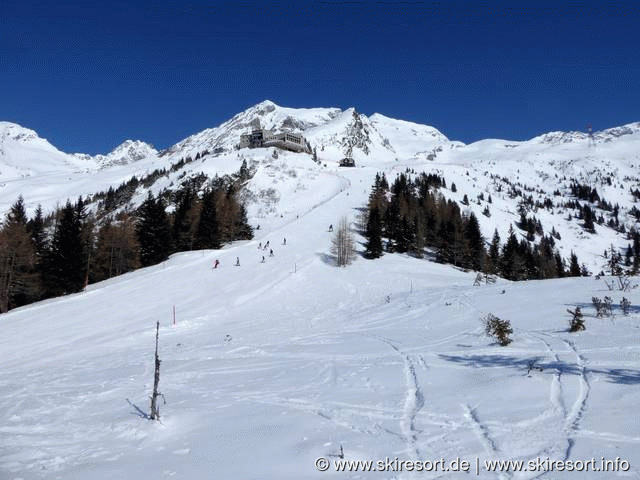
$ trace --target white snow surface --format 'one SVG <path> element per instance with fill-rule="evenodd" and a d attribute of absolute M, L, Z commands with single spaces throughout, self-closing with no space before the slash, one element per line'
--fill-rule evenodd
<path fill-rule="evenodd" d="M 367 198 L 374 173 L 382 169 L 391 177 L 411 163 L 387 159 L 349 169 L 312 164 L 308 155 L 283 152 L 274 160 L 267 149 L 228 153 L 189 164 L 212 173 L 236 168 L 242 157 L 258 169 L 248 188 L 250 222 L 261 225 L 252 241 L 236 242 L 219 250 L 178 253 L 164 263 L 90 286 L 84 292 L 23 307 L 0 316 L 0 479 L 269 479 L 338 478 L 361 479 L 467 478 L 475 473 L 476 457 L 481 465 L 477 478 L 639 478 L 640 427 L 635 409 L 640 401 L 640 334 L 639 291 L 609 293 L 603 281 L 585 278 L 472 286 L 475 274 L 403 255 L 386 255 L 374 262 L 360 257 L 348 268 L 335 268 L 329 251 L 332 234 L 326 230 L 344 214 L 354 221 Z M 318 456 L 336 462 L 342 445 L 345 460 L 465 460 L 471 463 L 471 473 L 415 472 L 319 472 L 314 465 Z M 486 460 L 527 460 L 539 458 L 553 461 L 624 460 L 631 466 L 627 472 L 546 472 L 490 473 L 481 468 Z M 475 182 L 490 184 L 474 167 L 476 143 L 463 155 L 460 147 L 438 153 L 436 161 L 412 166 L 435 166 L 445 172 L 457 172 L 458 196 Z M 493 169 L 502 149 L 512 148 L 520 156 L 500 166 L 507 176 L 539 165 L 526 151 L 537 152 L 534 141 L 504 148 L 502 140 L 483 144 L 483 168 Z M 153 383 L 155 322 L 160 321 L 161 393 L 161 422 L 146 420 Z M 502 348 L 484 334 L 480 318 L 489 312 L 513 322 L 513 344 Z M 609 295 L 618 303 L 624 294 L 634 305 L 628 317 L 616 309 L 614 319 L 595 318 L 590 299 Z M 581 306 L 586 316 L 587 331 L 570 335 L 566 309 Z M 573 142 L 554 154 L 554 160 L 571 170 Z M 494 193 L 493 211 L 511 207 Z M 275 256 L 257 247 L 269 241 Z M 221 261 L 219 269 L 211 269 L 215 258 Z M 600 239 L 594 249 L 607 245 Z"/>
<path fill-rule="evenodd" d="M 0 206 L 4 211 L 21 193 L 31 211 L 39 202 L 47 209 L 79 195 L 87 195 L 200 154 L 200 158 L 158 179 L 151 191 L 175 187 L 182 178 L 203 172 L 210 177 L 236 171 L 244 159 L 256 172 L 242 192 L 256 239 L 231 244 L 220 250 L 178 253 L 162 264 L 89 286 L 85 292 L 23 307 L 0 316 L 0 479 L 260 479 L 345 478 L 355 479 L 468 478 L 480 461 L 479 478 L 638 478 L 640 474 L 640 430 L 635 409 L 640 399 L 640 293 L 608 291 L 602 279 L 582 278 L 472 286 L 476 274 L 402 255 L 386 255 L 374 262 L 360 257 L 346 269 L 333 266 L 328 228 L 344 214 L 354 223 L 366 202 L 375 173 L 383 170 L 390 180 L 405 170 L 443 174 L 449 185 L 441 193 L 454 200 L 470 197 L 464 213 L 475 212 L 487 239 L 497 227 L 504 241 L 509 225 L 517 221 L 519 197 L 511 198 L 507 180 L 538 200 L 552 199 L 555 208 L 534 211 L 548 233 L 553 226 L 563 238 L 556 243 L 565 258 L 573 250 L 594 273 L 606 264 L 601 252 L 611 244 L 624 248 L 626 237 L 602 224 L 590 235 L 562 207 L 572 178 L 596 187 L 601 196 L 621 207 L 620 219 L 633 225 L 631 188 L 639 188 L 640 128 L 637 124 L 586 134 L 555 132 L 523 142 L 485 140 L 468 145 L 449 140 L 434 128 L 376 115 L 354 117 L 354 109 L 286 109 L 266 100 L 213 129 L 205 130 L 160 153 L 145 143 L 128 141 L 109 155 L 95 157 L 62 153 L 31 130 L 6 122 L 0 123 Z M 336 462 L 342 445 L 345 460 L 465 460 L 471 462 L 471 472 L 318 472 L 314 463 L 319 456 Z M 627 472 L 486 472 L 482 467 L 484 460 L 528 460 L 538 458 L 556 460 L 623 459 L 631 464 Z M 308 155 L 264 149 L 234 149 L 240 136 L 257 117 L 266 128 L 288 128 L 302 132 L 317 151 L 319 164 Z M 161 422 L 146 420 L 153 381 L 155 321 L 160 321 L 161 393 Z M 514 343 L 502 348 L 485 336 L 479 318 L 489 313 L 512 321 Z M 590 297 L 610 295 L 617 304 L 624 294 L 634 306 L 626 317 L 616 308 L 614 319 L 595 318 Z M 588 330 L 570 335 L 566 309 L 582 306 Z M 357 168 L 338 168 L 348 142 L 360 144 L 353 152 Z M 147 192 L 139 188 L 131 204 L 143 202 Z M 275 256 L 257 247 L 269 241 Z M 488 205 L 491 217 L 480 214 Z M 216 258 L 222 267 L 211 269 Z"/>

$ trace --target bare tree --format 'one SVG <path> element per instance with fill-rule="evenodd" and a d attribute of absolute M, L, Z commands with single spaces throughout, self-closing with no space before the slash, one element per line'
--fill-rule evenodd
<path fill-rule="evenodd" d="M 156 331 L 155 363 L 154 384 L 153 392 L 151 398 L 151 403 L 149 419 L 154 420 L 159 420 L 160 416 L 159 411 L 157 404 L 157 398 L 164 395 L 158 392 L 158 388 L 160 375 L 160 364 L 161 362 L 158 355 L 158 346 L 159 324 L 158 320 Z"/>
<path fill-rule="evenodd" d="M 337 265 L 341 267 L 348 265 L 355 259 L 355 245 L 353 235 L 349 227 L 348 222 L 346 217 L 342 217 L 339 222 L 332 239 L 331 253 L 335 256 Z"/>

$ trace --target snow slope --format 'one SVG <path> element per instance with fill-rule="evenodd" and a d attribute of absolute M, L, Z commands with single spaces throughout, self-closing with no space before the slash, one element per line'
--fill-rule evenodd
<path fill-rule="evenodd" d="M 331 234 L 326 229 L 345 213 L 353 220 L 368 195 L 372 173 L 383 167 L 390 175 L 404 167 L 394 161 L 365 168 L 307 167 L 303 155 L 285 154 L 272 163 L 268 151 L 251 151 L 258 170 L 251 190 L 260 192 L 273 186 L 278 197 L 270 210 L 252 210 L 251 219 L 261 224 L 254 240 L 234 243 L 218 251 L 183 252 L 158 265 L 90 286 L 85 292 L 20 308 L 0 317 L 0 479 L 235 478 L 251 479 L 349 478 L 356 479 L 469 478 L 469 473 L 418 472 L 319 472 L 314 465 L 319 456 L 337 462 L 341 446 L 346 460 L 467 460 L 475 476 L 475 461 L 544 459 L 557 460 L 621 459 L 630 463 L 628 472 L 580 472 L 571 478 L 638 478 L 640 432 L 635 408 L 640 400 L 638 357 L 640 350 L 640 296 L 637 289 L 625 293 L 634 306 L 629 317 L 617 311 L 614 319 L 594 319 L 590 297 L 611 295 L 617 304 L 623 294 L 607 291 L 603 282 L 588 278 L 472 286 L 474 274 L 402 255 L 387 255 L 373 262 L 358 258 L 350 268 L 336 269 L 329 254 Z M 161 393 L 161 423 L 145 420 L 153 379 L 154 322 L 160 321 Z M 502 348 L 485 336 L 479 318 L 490 312 L 513 321 L 514 343 Z M 586 312 L 587 331 L 569 335 L 567 309 L 579 305 Z M 535 472 L 493 474 L 480 468 L 478 478 L 563 478 L 567 474 Z M 271 258 L 257 246 L 268 241 L 276 254 Z M 441 162 L 438 168 L 466 168 L 464 159 L 450 167 Z M 176 326 L 170 325 L 173 305 L 176 310 Z M 222 263 L 218 270 L 210 268 L 217 257 Z M 253 206 L 268 205 L 264 198 Z"/>

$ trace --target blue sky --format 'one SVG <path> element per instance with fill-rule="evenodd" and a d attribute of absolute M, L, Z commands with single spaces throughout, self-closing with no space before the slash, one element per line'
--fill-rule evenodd
<path fill-rule="evenodd" d="M 434 126 L 450 138 L 470 142 L 484 138 L 526 139 L 551 130 L 584 130 L 590 122 L 596 130 L 640 120 L 640 11 L 634 2 L 393 2 L 247 2 L 95 1 L 29 1 L 1 0 L 0 5 L 0 118 L 32 128 L 59 148 L 69 152 L 106 153 L 128 138 L 141 139 L 162 149 L 204 128 L 215 126 L 265 98 L 287 107 L 355 107 L 365 114 L 379 113 Z"/>

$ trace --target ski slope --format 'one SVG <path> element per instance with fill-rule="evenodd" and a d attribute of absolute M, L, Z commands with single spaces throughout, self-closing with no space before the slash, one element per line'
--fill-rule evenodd
<path fill-rule="evenodd" d="M 614 319 L 595 319 L 590 297 L 611 295 L 617 304 L 623 293 L 607 291 L 604 281 L 587 278 L 472 286 L 475 274 L 401 255 L 387 255 L 372 262 L 359 257 L 349 268 L 336 269 L 329 254 L 331 234 L 326 229 L 344 214 L 353 221 L 366 200 L 375 170 L 384 169 L 391 175 L 405 167 L 392 161 L 365 168 L 310 170 L 299 190 L 282 183 L 275 211 L 253 210 L 250 219 L 261 226 L 253 240 L 235 243 L 217 251 L 178 253 L 162 264 L 89 286 L 85 292 L 20 308 L 0 316 L 0 479 L 275 479 L 326 478 L 365 479 L 468 478 L 471 473 L 415 472 L 318 472 L 315 459 L 337 460 L 342 446 L 346 460 L 455 460 L 471 461 L 547 458 L 554 460 L 622 459 L 630 464 L 627 472 L 542 472 L 494 473 L 480 470 L 476 478 L 638 478 L 640 474 L 640 432 L 636 409 L 640 399 L 640 296 L 637 288 L 624 293 L 634 306 L 629 317 L 616 310 Z M 161 423 L 145 419 L 153 382 L 155 322 L 160 321 L 161 393 Z M 485 336 L 479 318 L 490 312 L 513 322 L 513 344 L 502 348 Z M 567 308 L 582 306 L 588 330 L 569 334 Z M 258 191 L 281 177 L 268 175 L 270 166 L 259 165 L 265 171 L 252 179 Z M 269 241 L 275 256 L 257 246 Z M 171 325 L 171 311 L 175 305 L 176 325 Z M 222 262 L 218 270 L 211 269 L 215 258 Z"/>

